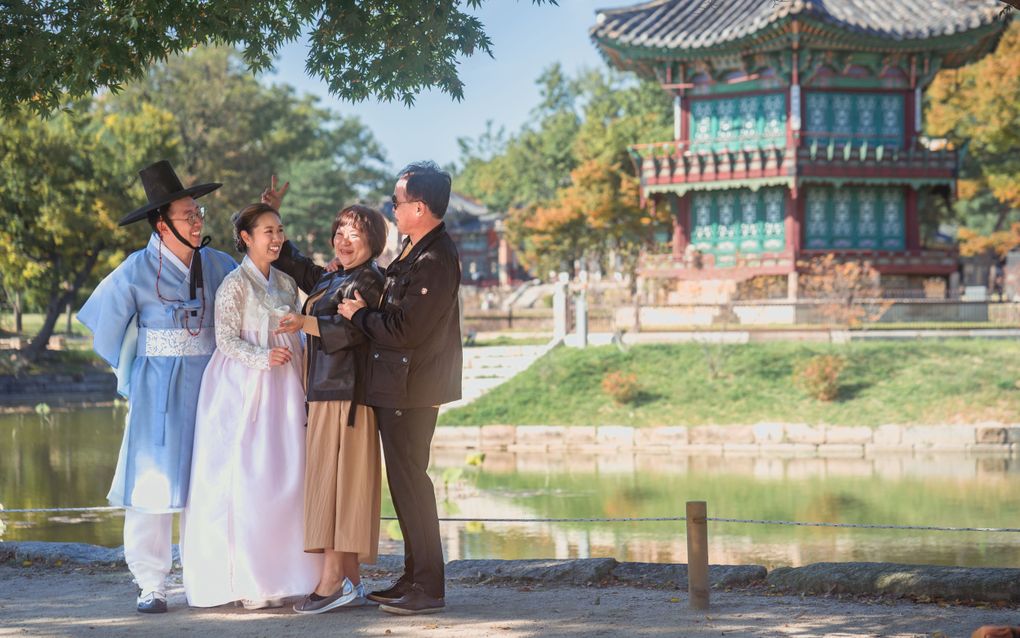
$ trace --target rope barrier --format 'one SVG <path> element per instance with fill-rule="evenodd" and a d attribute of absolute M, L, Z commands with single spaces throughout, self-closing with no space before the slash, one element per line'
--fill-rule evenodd
<path fill-rule="evenodd" d="M 723 523 L 777 525 L 811 527 L 900 530 L 960 532 L 1010 533 L 1020 533 L 1020 528 L 966 527 L 848 523 L 813 522 L 708 517 L 706 521 Z M 535 523 L 585 523 L 676 522 L 687 521 L 686 517 L 633 517 L 611 518 L 600 517 L 580 518 L 491 518 L 452 517 L 438 518 L 442 522 Z M 5 514 L 87 512 L 119 511 L 125 508 L 110 506 L 92 507 L 39 508 L 23 509 L 0 509 L 0 517 Z M 397 520 L 396 517 L 380 517 L 386 521 Z"/>

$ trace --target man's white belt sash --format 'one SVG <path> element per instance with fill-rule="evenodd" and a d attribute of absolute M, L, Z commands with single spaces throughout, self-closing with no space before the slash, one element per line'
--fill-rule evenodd
<path fill-rule="evenodd" d="M 206 327 L 197 335 L 192 336 L 187 329 L 162 329 L 140 328 L 138 336 L 137 349 L 137 356 L 156 357 L 174 357 L 211 355 L 216 347 L 214 328 Z"/>

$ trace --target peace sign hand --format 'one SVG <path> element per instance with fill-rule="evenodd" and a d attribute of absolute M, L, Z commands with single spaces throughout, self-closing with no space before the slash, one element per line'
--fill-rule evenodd
<path fill-rule="evenodd" d="M 276 176 L 272 174 L 271 179 L 271 184 L 261 193 L 261 202 L 270 205 L 279 211 L 285 195 L 289 188 L 289 181 L 284 184 L 282 188 L 278 188 L 278 182 Z"/>

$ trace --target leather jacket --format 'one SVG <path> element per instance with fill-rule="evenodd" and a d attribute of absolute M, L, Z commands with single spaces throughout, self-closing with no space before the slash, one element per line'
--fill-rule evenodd
<path fill-rule="evenodd" d="M 317 317 L 319 336 L 309 335 L 306 343 L 307 357 L 307 375 L 306 396 L 308 402 L 317 401 L 350 400 L 359 404 L 365 404 L 365 364 L 368 354 L 368 343 L 363 332 L 337 313 L 337 306 L 343 298 L 354 298 L 354 290 L 358 291 L 370 307 L 378 307 L 383 291 L 385 277 L 372 259 L 356 267 L 331 273 L 301 254 L 288 240 L 281 249 L 281 254 L 273 266 L 294 278 L 299 288 L 309 296 L 302 311 L 306 315 Z"/>
<path fill-rule="evenodd" d="M 461 274 L 459 256 L 454 242 L 441 223 L 417 242 L 403 259 L 396 260 L 387 267 L 385 297 L 381 307 L 372 306 L 359 310 L 352 318 L 352 322 L 366 333 L 371 343 L 368 362 L 366 400 L 369 405 L 387 408 L 413 408 L 435 406 L 461 398 L 462 366 L 459 293 Z"/>

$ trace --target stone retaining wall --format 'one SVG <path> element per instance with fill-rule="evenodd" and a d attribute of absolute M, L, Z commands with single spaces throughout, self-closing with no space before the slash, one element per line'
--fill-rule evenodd
<path fill-rule="evenodd" d="M 724 425 L 643 427 L 615 426 L 551 426 L 531 425 L 437 426 L 432 447 L 520 452 L 567 450 L 583 452 L 603 452 L 609 450 L 638 450 L 650 452 L 756 455 L 861 457 L 884 452 L 922 451 L 1020 454 L 1020 424 L 987 423 L 964 425 L 882 425 L 877 427 L 797 424 L 789 423 L 760 423 L 752 425 Z"/>
<path fill-rule="evenodd" d="M 112 373 L 99 371 L 79 373 L 35 375 L 20 377 L 0 374 L 0 406 L 29 406 L 41 403 L 57 405 L 104 402 L 116 399 L 116 378 Z"/>

